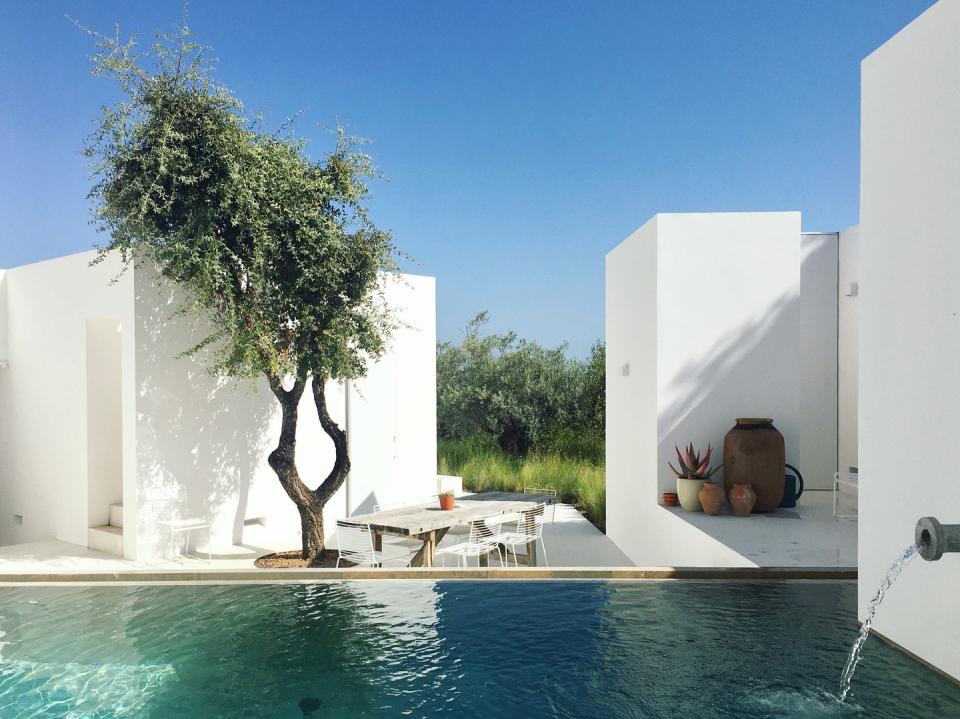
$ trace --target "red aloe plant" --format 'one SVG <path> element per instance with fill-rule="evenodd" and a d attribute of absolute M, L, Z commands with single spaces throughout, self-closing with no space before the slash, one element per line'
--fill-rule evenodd
<path fill-rule="evenodd" d="M 713 448 L 709 445 L 702 459 L 699 452 L 695 451 L 692 441 L 681 454 L 679 448 L 675 446 L 676 453 L 680 468 L 678 470 L 671 462 L 667 463 L 678 478 L 695 479 L 710 479 L 715 472 L 720 469 L 722 465 L 709 468 L 710 460 Z"/>

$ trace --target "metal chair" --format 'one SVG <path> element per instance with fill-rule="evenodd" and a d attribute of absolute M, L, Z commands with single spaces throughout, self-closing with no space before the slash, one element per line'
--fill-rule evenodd
<path fill-rule="evenodd" d="M 337 520 L 337 533 L 338 555 L 336 565 L 338 569 L 341 561 L 347 561 L 357 566 L 376 567 L 381 567 L 385 561 L 396 559 L 405 559 L 409 564 L 409 554 L 404 557 L 400 555 L 389 555 L 381 551 L 375 551 L 373 543 L 373 537 L 368 525 L 362 525 L 350 524 L 343 520 Z"/>
<path fill-rule="evenodd" d="M 471 522 L 467 541 L 445 547 L 438 548 L 435 553 L 442 558 L 448 555 L 456 556 L 458 560 L 458 566 L 467 566 L 467 557 L 477 557 L 479 562 L 479 557 L 496 552 L 502 565 L 504 565 L 504 558 L 496 538 L 501 533 L 502 521 L 501 515 L 496 515 Z"/>
<path fill-rule="evenodd" d="M 513 552 L 515 566 L 519 566 L 517 548 L 531 544 L 539 541 L 543 553 L 544 565 L 548 567 L 548 557 L 542 535 L 544 521 L 545 503 L 539 503 L 533 508 L 522 512 L 515 531 L 501 534 L 494 538 L 497 543 L 504 546 L 507 559 Z"/>
<path fill-rule="evenodd" d="M 834 474 L 833 489 L 833 518 L 856 518 L 858 514 L 839 514 L 839 493 L 840 485 L 848 486 L 858 492 L 858 472 L 852 472 L 842 473 L 838 472 Z"/>
<path fill-rule="evenodd" d="M 554 522 L 556 509 L 557 499 L 558 494 L 556 489 L 535 487 L 524 487 L 523 494 L 536 495 L 554 498 L 546 503 L 551 504 L 551 523 Z"/>

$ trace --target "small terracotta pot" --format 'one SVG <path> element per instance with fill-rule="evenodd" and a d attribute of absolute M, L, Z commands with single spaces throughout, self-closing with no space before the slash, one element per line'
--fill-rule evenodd
<path fill-rule="evenodd" d="M 704 512 L 709 515 L 718 515 L 726 501 L 726 495 L 723 486 L 718 482 L 707 481 L 700 490 L 699 497 Z"/>
<path fill-rule="evenodd" d="M 439 501 L 441 510 L 450 510 L 454 509 L 455 501 L 455 497 L 452 495 L 439 495 Z"/>
<path fill-rule="evenodd" d="M 729 500 L 734 513 L 738 516 L 742 517 L 750 515 L 757 500 L 757 495 L 750 484 L 735 484 L 729 494 Z"/>
<path fill-rule="evenodd" d="M 668 507 L 674 507 L 679 505 L 679 500 L 678 495 L 674 492 L 662 492 L 662 502 L 663 506 Z"/>

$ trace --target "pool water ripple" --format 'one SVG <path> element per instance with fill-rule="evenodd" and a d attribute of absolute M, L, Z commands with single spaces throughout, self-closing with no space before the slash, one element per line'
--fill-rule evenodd
<path fill-rule="evenodd" d="M 853 583 L 589 582 L 384 582 L 298 585 L 0 588 L 0 719 L 108 719 L 114 717 L 276 717 L 283 719 L 355 717 L 556 717 L 729 718 L 871 717 L 884 718 L 960 716 L 960 688 L 879 642 L 867 643 L 852 700 L 843 705 L 830 693 L 857 629 Z"/>

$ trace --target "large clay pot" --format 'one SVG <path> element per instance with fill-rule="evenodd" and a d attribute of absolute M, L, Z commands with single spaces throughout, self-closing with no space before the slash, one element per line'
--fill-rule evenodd
<path fill-rule="evenodd" d="M 704 484 L 705 480 L 701 479 L 695 479 L 677 478 L 677 492 L 681 507 L 686 510 L 692 512 L 698 512 L 703 510 L 699 499 L 699 493 Z"/>
<path fill-rule="evenodd" d="M 699 496 L 700 502 L 705 513 L 709 515 L 718 515 L 726 501 L 726 495 L 723 485 L 717 482 L 706 481 L 700 491 Z"/>
<path fill-rule="evenodd" d="M 757 497 L 753 512 L 769 512 L 778 508 L 783 497 L 784 489 L 785 449 L 783 436 L 773 425 L 773 420 L 758 418 L 738 418 L 735 426 L 725 436 L 723 448 L 723 463 L 724 485 L 729 496 L 734 486 L 738 484 L 751 485 Z"/>
<path fill-rule="evenodd" d="M 731 506 L 736 516 L 744 517 L 750 515 L 757 499 L 757 495 L 749 485 L 743 484 L 736 484 L 730 492 L 729 498 Z"/>

